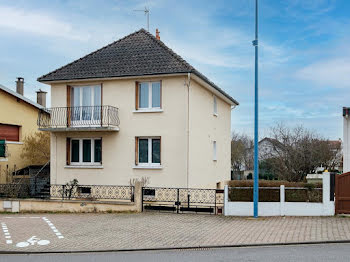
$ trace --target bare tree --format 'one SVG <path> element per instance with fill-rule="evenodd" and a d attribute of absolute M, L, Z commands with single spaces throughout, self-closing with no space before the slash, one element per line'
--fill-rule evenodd
<path fill-rule="evenodd" d="M 289 128 L 282 124 L 279 124 L 271 129 L 272 138 L 270 141 L 272 147 L 270 160 L 272 164 L 274 173 L 281 179 L 291 181 L 303 181 L 308 173 L 314 172 L 316 168 L 321 166 L 328 167 L 333 163 L 334 153 L 332 150 L 331 144 L 328 140 L 324 139 L 317 134 L 301 126 L 298 126 L 293 128 Z"/>
<path fill-rule="evenodd" d="M 253 156 L 250 149 L 252 148 L 253 144 L 253 142 L 251 138 L 246 135 L 242 135 L 235 133 L 232 134 L 231 145 L 231 166 L 234 171 L 248 170 L 253 168 Z"/>

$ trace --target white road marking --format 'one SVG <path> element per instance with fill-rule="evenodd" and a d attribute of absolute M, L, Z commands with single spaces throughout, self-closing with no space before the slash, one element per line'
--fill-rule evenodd
<path fill-rule="evenodd" d="M 42 217 L 42 218 L 48 225 L 51 229 L 56 235 L 59 239 L 65 238 L 62 235 L 53 224 L 50 220 L 45 217 Z"/>
<path fill-rule="evenodd" d="M 12 244 L 11 234 L 10 236 L 10 234 L 7 226 L 6 223 L 2 222 L 1 223 L 2 229 L 6 240 L 6 244 Z"/>
<path fill-rule="evenodd" d="M 35 218 L 39 219 L 42 217 L 5 217 L 3 217 L 8 219 L 9 218 Z"/>
<path fill-rule="evenodd" d="M 48 240 L 40 240 L 42 239 L 35 237 L 37 236 L 33 236 L 26 241 L 17 243 L 16 246 L 19 247 L 28 247 L 29 245 L 33 245 L 32 246 L 36 244 L 39 245 L 46 245 L 50 244 L 50 241 Z"/>

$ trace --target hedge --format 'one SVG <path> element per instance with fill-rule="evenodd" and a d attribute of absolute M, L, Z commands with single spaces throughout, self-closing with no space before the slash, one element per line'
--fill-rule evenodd
<path fill-rule="evenodd" d="M 264 180 L 259 180 L 259 202 L 280 202 L 280 185 L 285 185 L 285 202 L 322 202 L 322 183 L 313 184 L 300 182 L 276 181 Z M 232 180 L 228 182 L 229 190 L 229 201 L 234 201 L 253 202 L 253 181 L 249 180 Z"/>

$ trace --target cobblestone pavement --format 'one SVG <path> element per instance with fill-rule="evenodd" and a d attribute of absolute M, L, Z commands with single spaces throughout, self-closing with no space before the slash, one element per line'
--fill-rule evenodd
<path fill-rule="evenodd" d="M 342 217 L 276 217 L 256 219 L 207 215 L 182 214 L 146 213 L 139 214 L 41 214 L 29 215 L 17 214 L 13 215 L 7 214 L 0 215 L 0 251 L 79 251 L 137 249 L 179 247 L 189 247 L 269 243 L 275 243 L 344 240 L 350 240 L 350 218 Z"/>

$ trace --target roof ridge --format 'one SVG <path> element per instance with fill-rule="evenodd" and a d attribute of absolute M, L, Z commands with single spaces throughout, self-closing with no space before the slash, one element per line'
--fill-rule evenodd
<path fill-rule="evenodd" d="M 153 35 L 149 32 L 145 30 L 146 35 L 147 35 L 157 44 L 163 48 L 167 51 L 175 58 L 181 62 L 187 67 L 189 67 L 190 70 L 197 70 L 191 65 L 184 59 L 173 50 L 166 45 L 165 45 L 163 41 L 159 40 Z"/>
<path fill-rule="evenodd" d="M 56 72 L 81 60 L 85 58 L 95 54 L 105 49 L 106 48 L 111 46 L 129 37 L 141 32 L 148 32 L 143 28 L 141 28 L 141 29 L 123 37 L 109 44 L 90 53 L 63 66 L 62 66 L 55 70 L 48 73 L 37 78 L 38 81 L 40 81 L 40 79 L 48 76 Z"/>

